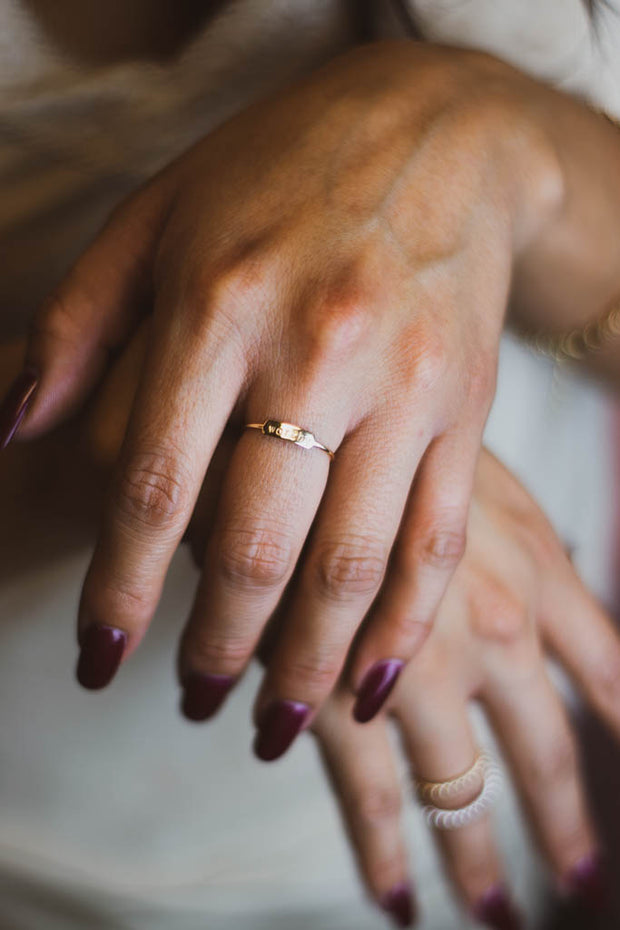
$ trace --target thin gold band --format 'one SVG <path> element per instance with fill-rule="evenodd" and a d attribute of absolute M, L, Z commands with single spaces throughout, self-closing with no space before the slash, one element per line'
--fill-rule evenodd
<path fill-rule="evenodd" d="M 451 779 L 439 782 L 435 782 L 422 779 L 416 779 L 416 786 L 418 797 L 423 801 L 430 801 L 435 803 L 439 800 L 448 798 L 467 787 L 471 787 L 473 783 L 479 780 L 484 780 L 484 771 L 486 763 L 486 758 L 484 754 L 479 752 L 468 769 Z"/>
<path fill-rule="evenodd" d="M 334 458 L 334 452 L 318 441 L 312 432 L 293 424 L 279 421 L 274 419 L 268 419 L 262 423 L 251 423 L 245 424 L 245 429 L 253 429 L 260 430 L 264 435 L 277 438 L 294 443 L 307 450 L 316 449 L 327 453 L 331 460 Z"/>

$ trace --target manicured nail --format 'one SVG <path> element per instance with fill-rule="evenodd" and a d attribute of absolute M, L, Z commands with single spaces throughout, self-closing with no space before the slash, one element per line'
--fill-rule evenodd
<path fill-rule="evenodd" d="M 606 905 L 609 895 L 609 889 L 601 857 L 595 853 L 582 858 L 568 873 L 562 883 L 563 887 L 568 895 L 597 910 L 602 910 Z"/>
<path fill-rule="evenodd" d="M 365 723 L 372 719 L 381 708 L 393 689 L 405 663 L 399 660 L 392 659 L 379 662 L 374 665 L 366 675 L 359 690 L 353 713 L 355 720 L 360 723 Z"/>
<path fill-rule="evenodd" d="M 516 910 L 506 889 L 499 885 L 488 890 L 478 902 L 474 909 L 474 916 L 482 923 L 496 930 L 521 930 L 523 924 L 520 916 Z"/>
<path fill-rule="evenodd" d="M 393 888 L 380 899 L 379 903 L 382 908 L 391 918 L 395 926 L 400 927 L 408 927 L 413 926 L 416 918 L 416 911 L 413 894 L 408 884 L 404 883 L 400 883 Z"/>
<path fill-rule="evenodd" d="M 27 368 L 20 373 L 11 386 L 0 407 L 0 450 L 5 449 L 14 437 L 26 414 L 38 384 L 38 373 L 33 369 Z"/>
<path fill-rule="evenodd" d="M 97 625 L 91 625 L 80 638 L 80 653 L 77 668 L 77 680 L 85 689 L 96 690 L 106 687 L 113 678 L 119 667 L 128 638 L 126 633 L 113 627 Z"/>
<path fill-rule="evenodd" d="M 183 692 L 181 707 L 183 715 L 189 720 L 196 722 L 202 722 L 213 716 L 221 706 L 235 682 L 235 677 L 224 675 L 211 675 L 194 672 L 185 677 L 182 682 Z"/>
<path fill-rule="evenodd" d="M 290 701 L 275 701 L 267 707 L 260 717 L 258 727 L 258 731 L 254 744 L 254 751 L 257 757 L 264 761 L 272 761 L 283 755 L 290 746 L 301 730 L 310 713 L 310 708 L 303 703 Z"/>

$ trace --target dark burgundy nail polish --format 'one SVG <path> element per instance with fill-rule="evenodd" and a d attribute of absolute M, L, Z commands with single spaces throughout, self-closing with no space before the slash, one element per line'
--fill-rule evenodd
<path fill-rule="evenodd" d="M 81 648 L 77 668 L 77 680 L 85 688 L 91 690 L 97 690 L 105 687 L 112 680 L 118 669 L 127 643 L 127 634 L 120 630 L 109 626 L 91 625 L 80 638 Z"/>
<path fill-rule="evenodd" d="M 609 890 L 601 857 L 595 854 L 586 856 L 575 865 L 565 877 L 563 884 L 569 895 L 592 908 L 599 910 L 604 908 L 608 900 Z"/>
<path fill-rule="evenodd" d="M 413 926 L 416 918 L 416 911 L 413 894 L 409 885 L 403 882 L 394 887 L 380 899 L 379 903 L 383 910 L 390 915 L 395 926 L 400 927 L 408 927 Z"/>
<path fill-rule="evenodd" d="M 264 710 L 259 719 L 258 730 L 254 744 L 254 751 L 257 757 L 264 761 L 272 761 L 283 755 L 290 746 L 301 730 L 309 715 L 310 709 L 306 704 L 290 701 L 275 701 Z"/>
<path fill-rule="evenodd" d="M 224 675 L 211 675 L 194 672 L 185 677 L 182 682 L 183 692 L 181 707 L 183 715 L 189 720 L 196 722 L 202 722 L 213 716 L 221 706 L 235 682 L 235 677 Z"/>
<path fill-rule="evenodd" d="M 488 890 L 478 902 L 474 909 L 474 916 L 482 923 L 496 930 L 521 930 L 523 924 L 520 916 L 516 910 L 506 889 L 499 885 Z"/>
<path fill-rule="evenodd" d="M 11 386 L 0 407 L 0 450 L 5 449 L 14 437 L 26 414 L 38 384 L 38 374 L 33 368 L 27 368 L 20 373 Z"/>
<path fill-rule="evenodd" d="M 353 713 L 355 720 L 360 723 L 368 722 L 377 714 L 393 689 L 405 663 L 399 660 L 392 659 L 379 662 L 374 665 L 366 675 L 359 690 Z"/>

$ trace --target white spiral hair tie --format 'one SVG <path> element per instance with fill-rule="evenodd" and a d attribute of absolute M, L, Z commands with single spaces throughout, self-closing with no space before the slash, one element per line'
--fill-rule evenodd
<path fill-rule="evenodd" d="M 479 752 L 476 757 L 473 764 L 463 773 L 451 779 L 439 782 L 433 782 L 421 779 L 416 779 L 416 786 L 418 797 L 421 802 L 429 802 L 436 805 L 441 801 L 445 801 L 458 796 L 468 789 L 473 789 L 478 785 L 482 787 L 487 760 L 483 752 Z"/>
<path fill-rule="evenodd" d="M 483 816 L 493 805 L 497 801 L 502 780 L 500 769 L 494 759 L 487 752 L 480 755 L 483 778 L 483 787 L 479 794 L 472 802 L 461 808 L 447 810 L 429 804 L 423 808 L 423 813 L 428 824 L 432 827 L 439 830 L 452 830 L 467 826 Z"/>

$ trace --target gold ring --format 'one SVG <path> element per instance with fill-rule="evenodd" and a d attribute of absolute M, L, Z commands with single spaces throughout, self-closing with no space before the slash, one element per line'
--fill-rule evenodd
<path fill-rule="evenodd" d="M 294 443 L 307 450 L 315 448 L 325 452 L 333 459 L 335 453 L 318 441 L 312 432 L 296 425 L 272 419 L 268 419 L 262 423 L 251 423 L 245 424 L 245 429 L 256 429 L 261 431 L 263 435 L 277 438 Z"/>
<path fill-rule="evenodd" d="M 429 826 L 439 830 L 454 830 L 468 826 L 486 814 L 495 803 L 500 793 L 502 781 L 501 772 L 493 757 L 486 753 L 482 753 L 468 772 L 448 782 L 432 783 L 424 783 L 435 789 L 453 786 L 464 779 L 478 766 L 482 767 L 478 776 L 481 780 L 475 797 L 470 802 L 456 808 L 448 808 L 438 805 L 438 799 L 424 807 L 422 812 Z M 445 801 L 446 797 L 442 795 L 441 800 Z"/>
<path fill-rule="evenodd" d="M 476 756 L 473 763 L 468 769 L 452 779 L 439 782 L 434 782 L 416 778 L 416 787 L 418 796 L 421 801 L 436 803 L 441 800 L 448 800 L 462 793 L 464 789 L 472 788 L 484 780 L 484 772 L 487 760 L 485 754 L 479 752 Z"/>

